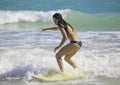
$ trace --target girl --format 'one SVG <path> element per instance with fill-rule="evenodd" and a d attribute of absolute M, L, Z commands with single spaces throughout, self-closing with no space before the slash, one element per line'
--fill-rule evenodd
<path fill-rule="evenodd" d="M 42 29 L 42 31 L 51 30 L 59 30 L 61 33 L 63 37 L 60 43 L 54 50 L 56 53 L 56 49 L 57 50 L 64 44 L 67 39 L 71 40 L 70 41 L 70 43 L 61 48 L 56 54 L 56 59 L 61 72 L 64 72 L 63 62 L 62 61 L 62 57 L 65 56 L 65 58 L 64 58 L 66 62 L 72 66 L 74 68 L 78 68 L 78 67 L 75 62 L 71 59 L 74 54 L 79 50 L 82 45 L 82 41 L 81 43 L 80 39 L 76 33 L 72 26 L 63 19 L 61 14 L 59 13 L 55 13 L 53 16 L 53 20 L 56 26 L 57 24 L 57 27 L 46 28 Z"/>

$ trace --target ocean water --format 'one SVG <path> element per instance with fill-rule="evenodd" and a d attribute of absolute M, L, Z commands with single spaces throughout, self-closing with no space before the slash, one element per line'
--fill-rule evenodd
<path fill-rule="evenodd" d="M 120 19 L 120 1 L 118 0 L 76 0 L 72 1 L 66 0 L 51 0 L 53 1 L 45 0 L 6 0 L 0 0 L 0 85 L 120 85 L 120 46 L 120 23 L 119 25 Z M 74 80 L 63 81 L 57 82 L 40 82 L 34 81 L 31 77 L 31 75 L 44 75 L 51 71 L 50 74 L 54 73 L 59 72 L 59 69 L 55 57 L 54 49 L 58 44 L 62 37 L 59 31 L 53 31 L 41 32 L 41 28 L 50 27 L 55 26 L 52 20 L 52 15 L 57 12 L 60 12 L 63 16 L 65 20 L 73 26 L 77 33 L 83 43 L 83 45 L 79 52 L 72 58 L 77 63 L 81 70 L 87 73 L 83 76 L 81 78 Z M 68 72 L 74 69 L 69 66 L 65 61 L 64 63 L 65 67 L 65 71 Z M 69 43 L 68 39 L 65 44 Z"/>
<path fill-rule="evenodd" d="M 16 84 L 23 85 L 47 85 L 45 84 L 52 85 L 60 85 L 58 84 L 65 85 L 80 85 L 78 84 L 85 85 L 119 85 L 120 83 L 120 75 L 119 70 L 120 72 L 120 65 L 119 67 L 120 61 L 120 32 L 78 32 L 79 37 L 80 36 L 83 43 L 83 47 L 81 49 L 73 58 L 73 60 L 77 63 L 81 70 L 86 72 L 89 74 L 87 74 L 81 78 L 80 79 L 67 81 L 53 82 L 52 83 L 48 82 L 43 83 L 34 81 L 32 80 L 31 75 L 42 75 L 46 74 L 52 69 L 59 72 L 59 69 L 57 65 L 55 57 L 55 53 L 53 51 L 55 46 L 59 43 L 61 38 L 62 38 L 58 32 L 47 32 L 43 33 L 38 30 L 36 31 L 1 31 L 0 34 L 0 81 L 0 85 L 12 85 Z M 68 72 L 73 70 L 65 61 L 64 63 L 65 67 L 65 71 Z M 93 72 L 90 76 L 89 73 L 90 72 Z"/>
<path fill-rule="evenodd" d="M 63 16 L 67 22 L 74 26 L 74 28 L 78 31 L 120 31 L 120 23 L 119 25 L 120 19 L 120 15 L 117 13 L 103 13 L 93 14 L 85 13 L 78 11 L 67 9 L 63 9 L 65 10 L 59 10 L 43 11 L 24 11 L 26 10 L 20 11 L 9 11 L 11 10 L 3 11 L 5 10 L 0 11 L 0 30 L 6 30 L 4 29 L 11 30 L 16 30 L 25 29 L 23 30 L 32 29 L 39 29 L 44 27 L 55 26 L 53 23 L 52 19 L 52 15 L 57 12 L 60 12 Z"/>

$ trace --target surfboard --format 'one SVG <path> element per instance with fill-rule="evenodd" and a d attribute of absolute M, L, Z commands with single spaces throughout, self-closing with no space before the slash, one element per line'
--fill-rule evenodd
<path fill-rule="evenodd" d="M 57 75 L 48 76 L 50 75 L 46 76 L 41 76 L 33 75 L 32 78 L 36 80 L 42 82 L 46 82 L 44 81 L 49 82 L 62 81 L 76 79 L 80 77 L 81 76 L 70 74 L 64 74 L 66 75 L 59 74 L 55 74 Z"/>

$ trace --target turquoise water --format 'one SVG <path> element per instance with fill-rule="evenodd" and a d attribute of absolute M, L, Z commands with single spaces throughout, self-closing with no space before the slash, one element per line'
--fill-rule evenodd
<path fill-rule="evenodd" d="M 66 16 L 64 17 L 69 23 L 73 25 L 73 27 L 79 31 L 119 31 L 120 29 L 120 23 L 119 25 L 120 19 L 120 1 L 118 0 L 107 0 L 103 1 L 99 0 L 76 0 L 72 1 L 66 0 L 51 0 L 53 1 L 47 0 L 0 0 L 0 29 L 13 29 L 14 31 L 14 27 L 16 29 L 22 28 L 23 29 L 27 28 L 28 29 L 35 29 L 40 28 L 46 26 L 54 26 L 52 20 L 52 15 L 57 12 L 62 12 L 63 16 L 64 15 Z M 47 25 L 46 23 L 47 21 Z"/>
<path fill-rule="evenodd" d="M 119 0 L 72 0 L 74 1 L 66 0 L 10 0 L 0 0 L 0 85 L 58 85 L 120 85 L 120 46 L 120 2 Z M 63 16 L 65 20 L 71 24 L 77 32 L 78 36 L 82 39 L 83 45 L 79 52 L 73 57 L 74 61 L 77 63 L 80 68 L 80 70 L 86 72 L 87 74 L 81 78 L 74 80 L 55 82 L 40 82 L 34 81 L 31 77 L 31 75 L 44 75 L 48 73 L 52 69 L 59 72 L 59 69 L 56 62 L 55 56 L 54 49 L 60 41 L 62 37 L 60 33 L 54 31 L 40 32 L 41 28 L 50 27 L 55 26 L 52 20 L 52 15 L 57 12 L 60 12 Z M 74 71 L 65 61 L 64 63 L 66 72 Z M 93 72 L 90 76 L 88 73 L 92 71 Z M 64 44 L 66 44 L 70 41 L 68 41 Z"/>
<path fill-rule="evenodd" d="M 46 11 L 52 10 L 65 9 L 70 9 L 79 11 L 87 13 L 100 13 L 107 12 L 114 13 L 112 12 L 119 13 L 120 11 L 120 1 L 118 0 L 76 0 L 72 1 L 66 0 L 51 0 L 53 1 L 47 0 L 0 0 L 0 9 L 3 10 L 33 10 L 37 11 L 35 10 L 39 11 L 43 10 Z"/>
<path fill-rule="evenodd" d="M 120 17 L 119 13 L 103 13 L 95 14 L 85 13 L 78 11 L 76 11 L 68 9 L 63 9 L 65 10 L 58 10 L 42 11 L 0 11 L 0 29 L 13 29 L 11 30 L 20 29 L 39 29 L 45 27 L 56 26 L 53 23 L 52 19 L 52 15 L 57 12 L 59 12 L 63 15 L 64 19 L 68 22 L 78 31 L 120 31 L 120 26 L 119 21 L 120 23 Z"/>

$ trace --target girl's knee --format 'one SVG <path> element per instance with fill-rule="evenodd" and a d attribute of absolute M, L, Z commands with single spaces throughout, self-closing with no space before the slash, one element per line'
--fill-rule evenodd
<path fill-rule="evenodd" d="M 65 57 L 64 60 L 68 62 L 70 59 L 67 57 Z"/>
<path fill-rule="evenodd" d="M 56 59 L 61 59 L 62 56 L 58 53 L 56 53 Z"/>

